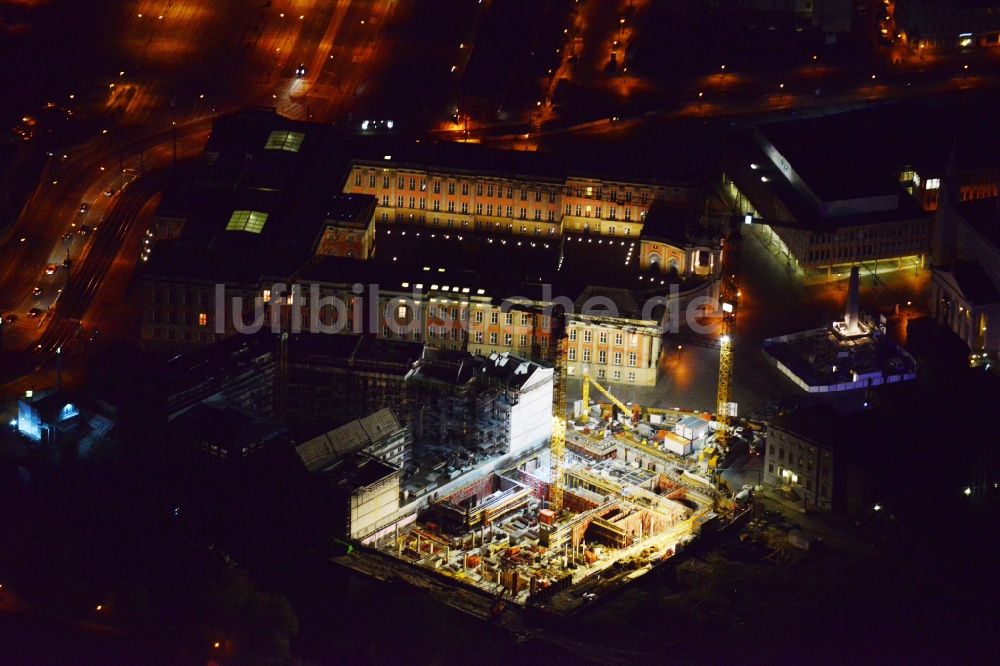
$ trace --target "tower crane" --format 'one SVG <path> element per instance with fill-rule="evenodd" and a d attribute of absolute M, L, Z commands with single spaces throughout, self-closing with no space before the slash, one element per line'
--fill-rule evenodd
<path fill-rule="evenodd" d="M 733 415 L 731 414 L 732 396 L 733 331 L 740 294 L 739 283 L 739 271 L 742 239 L 739 218 L 732 218 L 729 233 L 723 245 L 723 252 L 719 301 L 722 314 L 720 345 L 720 362 L 717 395 L 717 420 L 720 425 L 716 433 L 716 441 L 722 450 L 726 450 L 729 431 Z"/>
<path fill-rule="evenodd" d="M 556 305 L 551 310 L 551 342 L 550 347 L 554 371 L 553 376 L 552 433 L 550 443 L 550 462 L 551 476 L 549 490 L 549 498 L 550 508 L 558 514 L 563 507 L 563 470 L 565 454 L 566 416 L 567 411 L 566 398 L 567 367 L 566 360 L 568 343 L 566 332 L 566 317 L 564 307 Z"/>

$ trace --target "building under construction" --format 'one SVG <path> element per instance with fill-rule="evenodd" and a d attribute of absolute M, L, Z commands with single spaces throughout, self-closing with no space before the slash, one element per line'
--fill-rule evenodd
<path fill-rule="evenodd" d="M 461 446 L 483 457 L 507 454 L 539 446 L 547 442 L 551 434 L 552 369 L 508 354 L 492 354 L 488 358 L 463 352 L 425 348 L 420 359 L 406 376 L 407 389 L 408 421 L 418 442 L 446 442 Z"/>

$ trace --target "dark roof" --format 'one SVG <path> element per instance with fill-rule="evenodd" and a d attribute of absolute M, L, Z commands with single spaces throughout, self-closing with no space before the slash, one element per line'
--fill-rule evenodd
<path fill-rule="evenodd" d="M 506 353 L 500 354 L 495 353 L 484 359 L 478 356 L 482 363 L 480 372 L 507 387 L 513 389 L 519 389 L 539 370 L 543 369 L 540 365 Z"/>
<path fill-rule="evenodd" d="M 172 422 L 171 429 L 180 438 L 185 440 L 207 442 L 230 452 L 240 453 L 243 449 L 274 440 L 288 431 L 287 426 L 265 419 L 248 411 L 229 404 L 208 402 L 197 404 Z"/>
<path fill-rule="evenodd" d="M 398 469 L 372 456 L 359 452 L 354 452 L 338 460 L 330 467 L 326 468 L 322 472 L 329 480 L 332 485 L 341 490 L 352 492 L 369 486 L 383 479 L 399 473 Z"/>
<path fill-rule="evenodd" d="M 959 262 L 950 267 L 950 271 L 966 299 L 972 304 L 981 305 L 992 304 L 1000 302 L 1000 292 L 986 271 L 978 264 L 963 262 Z"/>
<path fill-rule="evenodd" d="M 957 212 L 969 225 L 987 239 L 996 249 L 1000 250 L 1000 196 L 991 198 L 977 199 L 957 203 Z"/>
<path fill-rule="evenodd" d="M 935 107 L 921 101 L 905 101 L 823 115 L 764 124 L 758 129 L 789 162 L 819 198 L 824 200 L 861 197 L 893 191 L 895 173 L 911 165 L 925 178 L 942 175 L 953 148 L 958 171 L 1000 167 L 1000 141 L 994 105 L 970 103 L 959 105 Z"/>
<path fill-rule="evenodd" d="M 39 415 L 43 421 L 50 421 L 56 419 L 65 407 L 73 403 L 74 401 L 71 395 L 62 389 L 53 389 L 48 391 L 36 392 L 30 398 L 26 397 L 21 398 L 21 401 L 30 405 Z"/>
<path fill-rule="evenodd" d="M 641 237 L 671 243 L 683 242 L 689 239 L 700 215 L 700 211 L 674 207 L 668 207 L 663 202 L 655 201 L 650 207 L 645 219 Z"/>
<path fill-rule="evenodd" d="M 185 277 L 202 280 L 255 282 L 263 275 L 288 276 L 311 256 L 328 214 L 335 220 L 353 219 L 375 203 L 370 196 L 328 194 L 345 167 L 338 134 L 329 126 L 291 121 L 267 109 L 253 109 L 219 118 L 214 124 L 199 172 L 191 183 L 174 185 L 175 190 L 183 190 L 189 201 L 188 216 L 178 239 L 157 244 L 145 269 L 146 274 Z M 256 232 L 227 229 L 235 211 L 255 211 L 268 216 Z M 298 141 L 286 144 L 295 150 L 267 148 L 271 134 L 293 133 Z M 168 198 L 174 210 L 183 207 L 173 192 Z"/>
<path fill-rule="evenodd" d="M 325 219 L 337 222 L 352 222 L 364 217 L 375 204 L 375 199 L 372 195 L 358 194 L 347 194 L 338 192 L 329 196 L 327 201 Z M 367 223 L 369 219 L 364 219 L 363 222 Z"/>
<path fill-rule="evenodd" d="M 820 403 L 798 409 L 772 419 L 769 425 L 770 429 L 779 429 L 815 443 L 838 454 L 845 454 L 848 459 L 859 460 L 864 458 L 866 448 L 877 444 L 886 438 L 892 438 L 891 424 L 885 423 L 885 416 L 876 409 L 868 409 L 860 411 L 841 412 L 829 403 Z"/>
<path fill-rule="evenodd" d="M 395 168 L 408 168 L 426 170 L 432 173 L 445 171 L 473 173 L 481 177 L 512 178 L 528 178 L 559 185 L 568 177 L 591 178 L 614 182 L 623 181 L 652 184 L 666 184 L 670 177 L 665 165 L 634 164 L 629 160 L 608 161 L 605 155 L 597 153 L 557 153 L 551 152 L 497 149 L 480 143 L 464 143 L 444 141 L 403 139 L 388 135 L 345 136 L 348 151 L 352 162 L 381 166 L 389 163 Z"/>

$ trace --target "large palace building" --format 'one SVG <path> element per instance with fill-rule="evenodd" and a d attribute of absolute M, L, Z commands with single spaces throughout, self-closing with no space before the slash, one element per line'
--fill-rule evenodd
<path fill-rule="evenodd" d="M 335 330 L 340 334 L 372 333 L 381 338 L 418 341 L 430 347 L 483 354 L 512 351 L 541 361 L 551 350 L 551 306 L 559 305 L 568 313 L 569 369 L 610 381 L 655 384 L 664 326 L 690 309 L 702 316 L 714 308 L 722 248 L 701 186 L 627 173 L 613 175 L 545 153 L 498 151 L 471 145 L 346 136 L 326 126 L 289 121 L 268 110 L 250 110 L 217 120 L 197 176 L 166 194 L 150 233 L 152 249 L 144 255 L 142 336 L 149 344 L 184 350 L 248 329 L 258 308 L 264 325 L 289 330 Z"/>

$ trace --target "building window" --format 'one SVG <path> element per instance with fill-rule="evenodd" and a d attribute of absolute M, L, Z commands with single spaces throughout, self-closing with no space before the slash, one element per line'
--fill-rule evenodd
<path fill-rule="evenodd" d="M 521 348 L 525 348 L 527 345 L 527 336 L 523 334 L 521 334 L 519 339 L 519 343 Z"/>
<path fill-rule="evenodd" d="M 356 186 L 360 186 L 361 184 L 361 174 L 360 172 L 356 172 L 354 178 L 354 185 Z"/>
<path fill-rule="evenodd" d="M 505 313 L 505 317 L 504 322 L 506 326 L 511 326 L 513 322 L 513 314 L 509 312 Z"/>
<path fill-rule="evenodd" d="M 614 365 L 618 365 L 618 366 L 622 365 L 622 352 L 618 351 L 615 351 L 613 357 L 614 361 Z"/>
<path fill-rule="evenodd" d="M 475 323 L 480 324 L 483 322 L 483 313 L 480 309 L 475 312 Z"/>
<path fill-rule="evenodd" d="M 925 186 L 926 190 L 936 190 L 940 188 L 940 178 L 930 178 L 926 180 Z"/>
<path fill-rule="evenodd" d="M 513 215 L 512 210 L 512 206 L 508 205 L 507 205 L 505 210 L 506 212 L 506 217 L 511 218 Z"/>
<path fill-rule="evenodd" d="M 469 186 L 467 182 L 463 182 L 462 185 L 461 191 L 463 195 L 468 195 L 469 193 Z"/>
<path fill-rule="evenodd" d="M 573 328 L 569 330 L 568 336 L 570 341 L 574 341 L 574 343 L 577 339 L 577 332 L 575 328 Z"/>
<path fill-rule="evenodd" d="M 375 188 L 376 186 L 376 176 L 374 173 L 370 173 L 372 174 L 369 174 L 368 184 L 370 188 Z"/>
<path fill-rule="evenodd" d="M 478 196 L 482 196 L 483 192 L 483 187 L 482 183 L 477 183 L 476 188 L 476 195 Z"/>
<path fill-rule="evenodd" d="M 620 380 L 621 376 L 621 371 L 617 370 L 613 371 L 612 375 L 615 380 Z"/>
<path fill-rule="evenodd" d="M 600 331 L 599 334 L 599 343 L 602 344 L 606 344 L 608 339 L 608 336 L 606 331 Z"/>
<path fill-rule="evenodd" d="M 553 210 L 549 210 L 548 213 L 547 218 L 549 222 L 553 222 L 555 219 L 555 213 Z M 554 233 L 552 229 L 550 229 L 550 233 Z"/>
<path fill-rule="evenodd" d="M 433 193 L 438 194 L 439 194 L 441 190 L 440 185 L 440 181 L 436 180 L 433 183 Z"/>
<path fill-rule="evenodd" d="M 583 352 L 583 361 L 589 363 L 591 359 L 591 350 L 588 348 L 584 348 L 582 354 Z"/>
<path fill-rule="evenodd" d="M 207 326 L 207 313 L 199 313 L 198 318 L 198 319 L 199 326 L 203 326 L 201 327 Z"/>
<path fill-rule="evenodd" d="M 498 322 L 498 312 L 496 311 L 492 311 L 491 314 L 491 323 L 493 324 L 497 324 Z"/>
<path fill-rule="evenodd" d="M 607 354 L 606 350 L 598 350 L 598 364 L 607 364 Z"/>
<path fill-rule="evenodd" d="M 454 182 L 449 182 L 448 184 L 447 191 L 449 195 L 454 195 L 456 190 Z"/>
<path fill-rule="evenodd" d="M 476 206 L 476 214 L 480 216 L 483 212 L 483 204 L 481 203 L 477 203 Z"/>
<path fill-rule="evenodd" d="M 512 334 L 507 333 L 505 336 L 504 341 L 504 345 L 508 347 L 512 346 Z"/>
<path fill-rule="evenodd" d="M 590 343 L 592 340 L 592 333 L 589 329 L 585 329 L 584 331 L 583 338 L 583 342 L 586 343 Z"/>
<path fill-rule="evenodd" d="M 483 343 L 483 332 L 481 331 L 476 331 L 475 334 L 475 342 L 480 344 Z"/>
<path fill-rule="evenodd" d="M 490 333 L 490 344 L 492 345 L 496 345 L 498 336 L 497 333 L 493 332 L 494 333 Z"/>
<path fill-rule="evenodd" d="M 636 352 L 630 352 L 629 355 L 629 366 L 632 367 L 636 367 L 637 361 L 637 356 Z"/>
<path fill-rule="evenodd" d="M 577 360 L 576 359 L 576 350 L 573 346 L 568 349 L 568 360 L 573 361 Z"/>
<path fill-rule="evenodd" d="M 490 184 L 487 187 L 487 196 L 492 197 L 494 196 L 494 185 Z"/>
<path fill-rule="evenodd" d="M 397 182 L 397 188 L 402 190 L 405 186 L 405 179 L 403 176 L 399 176 Z"/>
<path fill-rule="evenodd" d="M 523 220 L 526 219 L 526 209 L 522 206 L 519 211 L 519 219 Z"/>
<path fill-rule="evenodd" d="M 447 202 L 447 208 L 448 212 L 454 212 L 455 210 L 455 203 L 452 199 Z"/>
<path fill-rule="evenodd" d="M 414 191 L 416 188 L 416 181 L 414 177 L 410 177 L 409 180 L 409 190 Z"/>
<path fill-rule="evenodd" d="M 382 189 L 388 189 L 390 186 L 389 175 L 384 175 L 382 181 Z"/>
<path fill-rule="evenodd" d="M 636 373 L 634 372 L 629 372 L 628 375 L 628 381 L 633 383 L 636 379 Z"/>

